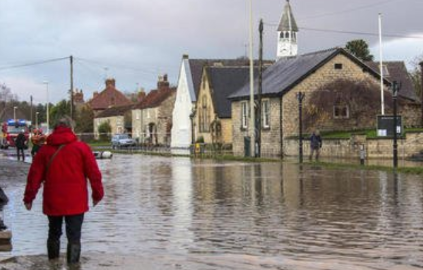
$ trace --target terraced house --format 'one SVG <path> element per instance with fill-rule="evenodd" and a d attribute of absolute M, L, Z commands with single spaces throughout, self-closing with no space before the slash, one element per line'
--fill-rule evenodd
<path fill-rule="evenodd" d="M 142 100 L 142 101 L 135 105 L 132 110 L 132 117 L 133 137 L 141 143 L 157 145 L 170 145 L 172 122 L 172 112 L 174 107 L 176 94 L 176 87 L 170 87 L 167 75 L 160 76 L 157 85 L 157 89 L 151 90 Z"/>

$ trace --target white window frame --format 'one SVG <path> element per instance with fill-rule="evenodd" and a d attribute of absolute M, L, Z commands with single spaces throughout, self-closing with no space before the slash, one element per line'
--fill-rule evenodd
<path fill-rule="evenodd" d="M 333 106 L 333 117 L 336 119 L 349 119 L 350 112 L 349 111 L 349 106 L 347 105 L 337 104 Z M 346 109 L 346 115 L 340 115 L 342 114 L 337 115 L 336 113 L 336 109 L 339 108 L 339 111 L 343 111 L 343 109 Z"/>
<path fill-rule="evenodd" d="M 241 128 L 246 129 L 248 126 L 248 105 L 249 105 L 247 101 L 242 101 L 241 104 Z"/>
<path fill-rule="evenodd" d="M 266 100 L 262 100 L 262 127 L 265 128 L 270 128 L 270 100 L 268 99 L 264 99 Z"/>

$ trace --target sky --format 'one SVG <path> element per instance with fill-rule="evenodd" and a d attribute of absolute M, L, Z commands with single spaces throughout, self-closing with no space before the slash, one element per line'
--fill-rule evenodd
<path fill-rule="evenodd" d="M 237 58 L 248 54 L 250 16 L 250 5 L 252 1 L 254 38 L 254 57 L 258 56 L 258 23 L 261 18 L 264 22 L 264 58 L 274 60 L 276 56 L 277 28 L 286 0 L 89 0 L 0 0 L 0 83 L 5 84 L 23 101 L 29 101 L 32 95 L 35 103 L 44 103 L 48 100 L 53 103 L 69 98 L 67 93 L 70 88 L 70 56 L 74 56 L 74 87 L 83 90 L 86 102 L 95 92 L 105 89 L 104 79 L 108 77 L 116 78 L 116 88 L 123 92 L 134 92 L 141 87 L 148 91 L 156 88 L 158 76 L 168 74 L 171 86 L 177 83 L 182 56 L 187 53 L 190 58 Z M 364 39 L 369 45 L 375 60 L 379 59 L 378 14 L 382 14 L 383 60 L 402 60 L 410 68 L 417 57 L 423 55 L 423 26 L 421 18 L 423 0 L 291 0 L 290 3 L 299 28 L 298 39 L 299 54 L 343 46 L 352 39 Z"/>

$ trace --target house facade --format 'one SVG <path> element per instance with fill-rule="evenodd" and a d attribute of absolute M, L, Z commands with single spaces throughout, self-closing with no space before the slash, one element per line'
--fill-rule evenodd
<path fill-rule="evenodd" d="M 167 79 L 167 75 L 159 78 L 157 89 L 152 90 L 137 104 L 132 108 L 132 115 L 133 137 L 141 143 L 145 144 L 164 145 L 169 146 L 171 141 L 172 113 L 174 107 L 176 95 L 176 88 L 170 87 Z"/>
<path fill-rule="evenodd" d="M 126 105 L 124 106 L 112 107 L 105 110 L 101 112 L 96 116 L 94 118 L 93 122 L 94 130 L 94 136 L 97 140 L 101 135 L 107 135 L 105 134 L 100 134 L 99 129 L 100 125 L 106 122 L 110 125 L 111 129 L 111 134 L 106 134 L 109 135 L 121 134 L 125 133 L 132 134 L 132 127 L 131 125 L 132 121 L 132 117 L 131 110 L 133 105 Z"/>
<path fill-rule="evenodd" d="M 195 107 L 194 125 L 195 135 L 195 141 L 203 141 L 205 143 L 232 144 L 232 129 L 231 104 L 228 96 L 241 87 L 249 80 L 249 67 L 224 67 L 206 66 L 204 67 L 197 101 Z"/>
<path fill-rule="evenodd" d="M 203 69 L 204 66 L 215 67 L 244 67 L 249 66 L 249 59 L 190 59 L 188 55 L 184 55 L 181 64 L 178 81 L 175 105 L 173 110 L 172 117 L 173 121 L 171 135 L 171 148 L 188 148 L 193 143 L 194 135 L 194 127 L 193 123 L 195 114 L 195 107 L 198 97 L 198 93 L 200 89 Z M 268 66 L 274 62 L 272 61 L 264 61 L 264 64 Z"/>
<path fill-rule="evenodd" d="M 344 130 L 371 128 L 376 126 L 376 119 L 380 105 L 376 97 L 380 97 L 380 76 L 377 72 L 342 48 L 335 48 L 328 50 L 302 55 L 292 58 L 281 59 L 263 73 L 263 85 L 261 143 L 261 151 L 263 156 L 284 156 L 284 139 L 299 136 L 299 104 L 298 93 L 304 94 L 302 101 L 303 133 L 310 133 L 314 130 Z M 248 130 L 249 126 L 248 116 L 249 108 L 249 86 L 247 85 L 231 96 L 232 101 L 233 129 L 233 150 L 235 155 L 245 155 L 245 147 L 244 138 L 249 136 Z M 416 110 L 400 109 L 399 114 L 403 114 L 406 124 L 411 125 L 419 119 Z M 391 100 L 390 81 L 384 78 L 384 92 L 385 100 Z M 402 101 L 418 104 L 418 99 L 412 100 L 402 96 L 400 91 L 399 96 Z M 392 111 L 387 106 L 387 115 Z"/>

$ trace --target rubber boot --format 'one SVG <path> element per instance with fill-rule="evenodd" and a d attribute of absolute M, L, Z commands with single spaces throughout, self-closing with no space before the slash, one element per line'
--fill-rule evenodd
<path fill-rule="evenodd" d="M 81 245 L 80 243 L 68 243 L 67 248 L 67 263 L 69 264 L 73 264 L 78 263 L 80 259 Z"/>
<path fill-rule="evenodd" d="M 59 258 L 60 250 L 60 241 L 56 240 L 47 240 L 47 247 L 49 261 L 50 260 Z"/>

